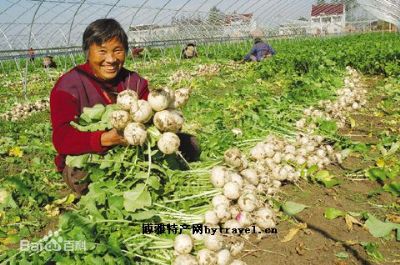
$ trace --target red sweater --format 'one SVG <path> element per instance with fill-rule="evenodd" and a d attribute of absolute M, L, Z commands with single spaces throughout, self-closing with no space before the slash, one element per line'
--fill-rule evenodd
<path fill-rule="evenodd" d="M 84 107 L 91 107 L 99 103 L 105 105 L 115 103 L 115 97 L 112 93 L 118 93 L 126 89 L 131 89 L 137 92 L 140 99 L 146 99 L 149 93 L 147 80 L 140 77 L 136 72 L 132 72 L 124 68 L 120 71 L 117 77 L 111 82 L 102 81 L 95 77 L 88 63 L 78 66 L 62 76 L 60 78 L 52 89 L 50 97 L 50 103 L 51 119 L 53 131 L 52 139 L 54 147 L 58 153 L 55 159 L 55 163 L 58 171 L 62 171 L 65 166 L 65 159 L 67 155 L 79 155 L 87 153 L 103 153 L 109 148 L 101 146 L 101 136 L 104 131 L 90 132 L 81 132 L 70 125 L 70 121 L 76 121 L 82 112 Z"/>

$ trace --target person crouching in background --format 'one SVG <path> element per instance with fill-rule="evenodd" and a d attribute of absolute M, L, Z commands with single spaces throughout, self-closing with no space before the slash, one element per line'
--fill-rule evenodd
<path fill-rule="evenodd" d="M 254 39 L 254 44 L 252 48 L 248 54 L 244 57 L 243 61 L 251 61 L 258 62 L 264 59 L 272 56 L 276 54 L 275 50 L 269 45 L 261 40 L 262 39 L 258 37 Z"/>

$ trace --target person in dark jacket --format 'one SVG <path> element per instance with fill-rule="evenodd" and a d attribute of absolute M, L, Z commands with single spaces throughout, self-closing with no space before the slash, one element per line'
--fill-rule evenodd
<path fill-rule="evenodd" d="M 33 48 L 31 47 L 28 51 L 28 57 L 31 62 L 33 62 L 35 59 L 35 52 Z"/>
<path fill-rule="evenodd" d="M 53 57 L 51 56 L 45 56 L 43 59 L 43 63 L 42 63 L 44 68 L 57 68 L 57 64 L 53 61 Z"/>
<path fill-rule="evenodd" d="M 131 49 L 131 53 L 133 57 L 140 57 L 143 55 L 141 54 L 144 50 L 144 48 L 142 47 L 136 46 Z"/>
<path fill-rule="evenodd" d="M 258 62 L 262 60 L 267 57 L 273 56 L 276 53 L 272 47 L 261 40 L 261 38 L 255 38 L 254 40 L 254 44 L 252 48 L 249 53 L 245 56 L 243 60 L 246 61 L 253 61 Z"/>
<path fill-rule="evenodd" d="M 55 163 L 58 171 L 62 173 L 64 179 L 70 188 L 76 192 L 79 196 L 87 191 L 88 183 L 77 183 L 84 178 L 88 173 L 66 166 L 65 161 L 67 155 L 79 155 L 87 153 L 104 153 L 115 145 L 124 145 L 126 142 L 123 136 L 115 129 L 106 131 L 86 132 L 79 131 L 70 125 L 71 120 L 77 122 L 77 118 L 81 115 L 84 107 L 91 107 L 97 104 L 106 105 L 116 103 L 117 93 L 127 89 L 133 90 L 138 93 L 138 98 L 146 100 L 149 94 L 148 81 L 135 72 L 128 70 L 123 67 L 126 55 L 129 50 L 127 36 L 119 23 L 113 19 L 100 19 L 91 23 L 85 30 L 83 36 L 83 50 L 86 56 L 86 63 L 77 66 L 59 78 L 51 92 L 50 101 L 51 122 L 53 130 L 52 141 L 57 152 Z M 188 146 L 186 152 L 199 151 Z"/>
<path fill-rule="evenodd" d="M 198 56 L 197 50 L 196 48 L 196 44 L 192 42 L 191 42 L 186 45 L 186 46 L 182 51 L 182 57 L 186 59 L 190 59 Z"/>

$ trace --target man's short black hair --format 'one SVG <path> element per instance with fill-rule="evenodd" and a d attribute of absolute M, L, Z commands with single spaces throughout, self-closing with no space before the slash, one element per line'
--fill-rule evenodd
<path fill-rule="evenodd" d="M 128 38 L 124 30 L 120 24 L 114 19 L 110 19 L 99 19 L 95 21 L 88 25 L 84 32 L 83 37 L 83 41 L 82 48 L 86 55 L 89 49 L 90 45 L 94 44 L 100 45 L 109 40 L 113 38 L 117 38 L 123 45 L 126 53 L 128 50 Z"/>
<path fill-rule="evenodd" d="M 255 45 L 256 44 L 263 41 L 262 40 L 260 37 L 256 37 L 254 40 Z"/>

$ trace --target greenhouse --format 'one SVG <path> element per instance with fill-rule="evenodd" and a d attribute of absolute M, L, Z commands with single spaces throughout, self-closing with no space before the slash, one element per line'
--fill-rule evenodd
<path fill-rule="evenodd" d="M 98 0 L 0 0 L 0 264 L 136 264 L 183 265 L 400 264 L 400 0 L 162 0 Z"/>

